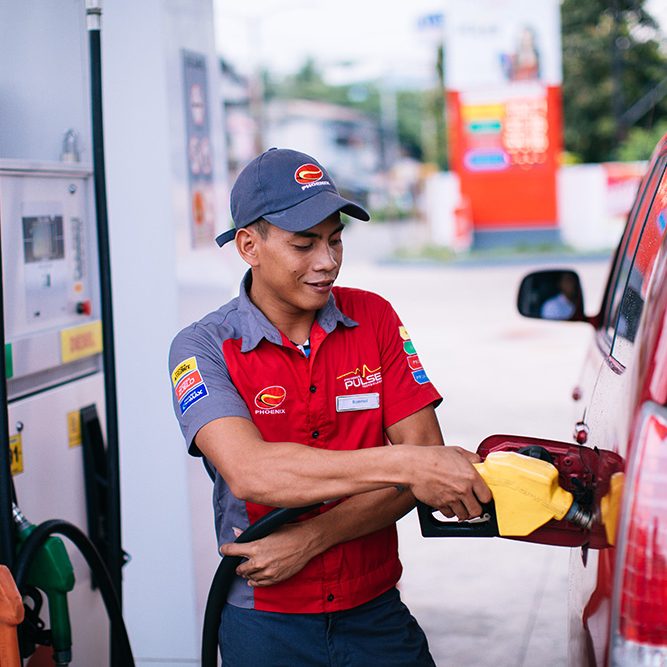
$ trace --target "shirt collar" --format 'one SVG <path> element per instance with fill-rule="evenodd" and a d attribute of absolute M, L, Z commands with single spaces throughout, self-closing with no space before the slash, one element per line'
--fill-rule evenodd
<path fill-rule="evenodd" d="M 249 297 L 248 293 L 252 280 L 252 273 L 249 269 L 241 282 L 239 293 L 238 311 L 240 316 L 241 334 L 242 339 L 241 352 L 245 353 L 254 349 L 263 338 L 274 344 L 282 345 L 282 337 L 280 332 L 252 302 Z M 347 327 L 355 327 L 359 324 L 342 313 L 337 306 L 333 294 L 330 294 L 327 302 L 324 307 L 319 310 L 315 319 L 326 334 L 330 334 L 340 322 Z"/>

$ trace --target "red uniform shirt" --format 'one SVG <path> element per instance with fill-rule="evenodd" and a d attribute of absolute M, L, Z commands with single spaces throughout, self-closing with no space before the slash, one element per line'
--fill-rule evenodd
<path fill-rule="evenodd" d="M 192 441 L 200 427 L 213 419 L 232 415 L 250 418 L 267 442 L 289 441 L 327 450 L 353 450 L 386 445 L 385 429 L 426 406 L 442 400 L 424 372 L 409 335 L 389 303 L 377 295 L 356 289 L 334 288 L 328 303 L 318 314 L 310 333 L 310 356 L 306 356 L 267 320 L 249 299 L 243 286 L 239 298 L 182 331 L 173 342 L 170 359 L 175 410 L 192 454 L 199 453 Z M 392 525 L 366 536 L 337 545 L 311 560 L 300 572 L 285 582 L 262 588 L 250 588 L 241 579 L 231 588 L 230 603 L 269 611 L 312 613 L 337 611 L 361 605 L 397 584 L 402 569 L 398 558 L 396 528 Z M 219 543 L 233 541 L 233 527 L 243 529 L 273 508 L 235 499 L 218 473 L 213 494 Z M 335 503 L 322 507 L 319 512 L 327 512 Z"/>

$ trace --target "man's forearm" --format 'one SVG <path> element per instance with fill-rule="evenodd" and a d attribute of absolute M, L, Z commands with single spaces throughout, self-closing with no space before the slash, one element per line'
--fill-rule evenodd
<path fill-rule="evenodd" d="M 394 523 L 414 507 L 415 499 L 409 490 L 383 489 L 350 497 L 330 510 L 303 523 L 303 529 L 308 535 L 313 551 L 313 556 L 323 552 L 335 545 L 369 534 Z"/>
<path fill-rule="evenodd" d="M 242 459 L 238 459 L 234 475 L 225 474 L 225 462 L 220 453 L 205 454 L 220 471 L 228 482 L 234 495 L 239 498 L 262 504 L 283 507 L 296 507 L 393 486 L 409 484 L 413 467 L 418 463 L 418 459 L 410 456 L 412 448 L 402 448 L 401 452 L 394 448 L 372 448 L 354 451 L 326 451 L 291 443 L 258 443 L 247 448 Z"/>

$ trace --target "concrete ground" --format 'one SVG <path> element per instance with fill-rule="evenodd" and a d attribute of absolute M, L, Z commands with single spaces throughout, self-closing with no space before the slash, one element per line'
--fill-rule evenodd
<path fill-rule="evenodd" d="M 437 413 L 447 442 L 474 450 L 485 437 L 498 432 L 570 441 L 575 419 L 570 397 L 592 329 L 586 324 L 552 323 L 525 319 L 516 313 L 516 296 L 521 276 L 543 265 L 424 267 L 401 265 L 375 265 L 357 261 L 356 249 L 344 268 L 338 284 L 359 286 L 379 292 L 390 299 L 406 324 L 427 372 L 445 398 Z M 401 584 L 402 596 L 426 632 L 435 661 L 439 666 L 514 667 L 567 665 L 567 573 L 570 550 L 495 538 L 422 539 L 415 512 L 399 522 L 401 556 L 405 569 Z M 581 275 L 589 313 L 597 310 L 607 270 L 607 261 L 570 263 Z"/>
<path fill-rule="evenodd" d="M 516 296 L 521 276 L 542 264 L 426 266 L 378 263 L 395 245 L 406 242 L 406 228 L 358 225 L 345 232 L 346 260 L 338 284 L 374 290 L 390 300 L 407 326 L 427 372 L 445 398 L 437 413 L 447 442 L 474 450 L 485 437 L 498 432 L 570 441 L 575 420 L 570 397 L 592 329 L 586 324 L 552 323 L 523 319 L 516 311 Z M 404 599 L 426 632 L 438 666 L 512 667 L 565 665 L 567 644 L 566 618 L 569 550 L 494 538 L 423 539 L 420 534 L 415 512 L 399 522 L 401 554 L 405 570 L 400 586 Z M 183 322 L 192 320 L 229 298 L 220 285 L 191 284 L 183 275 Z M 608 262 L 566 262 L 580 272 L 589 313 L 598 309 Z"/>

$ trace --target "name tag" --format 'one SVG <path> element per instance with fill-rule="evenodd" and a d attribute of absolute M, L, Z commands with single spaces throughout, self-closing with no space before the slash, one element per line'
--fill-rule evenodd
<path fill-rule="evenodd" d="M 375 409 L 380 408 L 380 400 L 379 393 L 368 393 L 366 394 L 356 394 L 336 397 L 336 412 L 342 412 Z"/>

